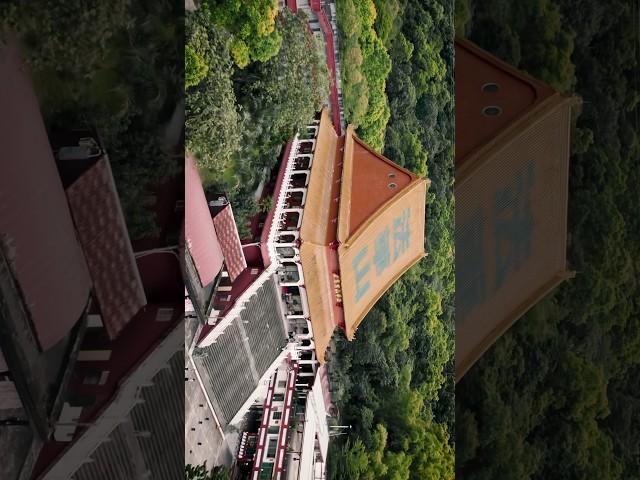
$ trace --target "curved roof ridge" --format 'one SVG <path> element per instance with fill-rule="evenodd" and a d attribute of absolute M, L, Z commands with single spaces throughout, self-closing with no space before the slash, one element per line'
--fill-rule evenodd
<path fill-rule="evenodd" d="M 402 195 L 417 182 L 426 181 L 430 184 L 429 179 L 424 179 L 413 172 L 395 163 L 370 147 L 354 133 L 354 125 L 349 125 L 346 132 L 343 153 L 343 165 L 340 189 L 340 200 L 338 220 L 337 239 L 342 243 L 348 243 L 350 239 L 368 223 L 372 217 L 378 216 L 391 202 L 395 198 Z M 368 196 L 366 204 L 366 212 L 358 212 L 360 217 L 365 217 L 358 222 L 354 222 L 352 211 L 354 204 L 354 196 L 359 193 L 354 191 L 354 182 L 358 175 L 354 175 L 356 151 L 356 145 L 366 152 L 370 158 L 381 162 L 395 171 L 394 177 L 399 173 L 407 176 L 408 180 L 405 185 L 394 191 L 388 199 L 376 205 L 369 202 L 370 189 L 376 186 L 367 185 L 366 191 Z M 388 197 L 390 192 L 382 192 L 384 196 Z M 360 193 L 364 193 L 360 187 Z"/>

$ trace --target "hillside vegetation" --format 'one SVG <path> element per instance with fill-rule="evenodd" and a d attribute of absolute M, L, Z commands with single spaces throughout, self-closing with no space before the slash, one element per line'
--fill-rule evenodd
<path fill-rule="evenodd" d="M 253 199 L 254 190 L 276 164 L 283 145 L 311 120 L 321 107 L 328 90 L 328 71 L 315 41 L 309 34 L 306 21 L 302 14 L 295 15 L 286 10 L 276 15 L 269 9 L 258 9 L 246 18 L 233 18 L 244 26 L 229 25 L 229 2 L 211 2 L 204 2 L 199 10 L 188 14 L 186 19 L 185 76 L 189 81 L 186 85 L 186 147 L 195 157 L 206 189 L 216 193 L 225 192 L 234 206 L 234 211 L 241 235 L 247 231 L 246 220 L 257 213 L 259 207 Z M 248 63 L 239 62 L 234 50 L 239 42 L 237 30 L 270 30 L 273 16 L 273 29 L 268 38 L 279 38 L 276 49 L 268 39 L 261 48 L 255 44 L 249 50 L 261 53 L 250 53 Z"/>
<path fill-rule="evenodd" d="M 419 174 L 428 176 L 432 182 L 427 198 L 426 249 L 429 255 L 397 281 L 374 307 L 363 322 L 354 341 L 348 343 L 340 333 L 334 337 L 334 354 L 329 363 L 335 401 L 340 409 L 340 424 L 352 425 L 351 433 L 330 442 L 329 477 L 335 479 L 453 479 L 455 444 L 453 438 L 453 294 L 454 290 L 453 215 L 453 2 L 375 1 L 349 0 L 338 4 L 342 64 L 369 43 L 376 45 L 369 51 L 389 60 L 389 68 L 380 68 L 374 81 L 384 82 L 383 92 L 369 90 L 368 105 L 388 105 L 387 121 L 381 123 L 374 136 L 359 123 L 358 135 L 369 141 L 384 138 L 383 153 L 397 163 Z M 343 91 L 346 106 L 363 100 L 345 84 L 358 76 L 343 68 Z M 362 81 L 369 85 L 368 69 L 361 67 Z M 347 110 L 347 121 L 354 121 L 353 110 Z M 345 32 L 345 22 L 357 35 Z"/>
<path fill-rule="evenodd" d="M 11 0 L 0 3 L 0 33 L 16 32 L 19 36 L 41 106 L 47 128 L 77 129 L 91 126 L 96 128 L 108 152 L 130 235 L 134 239 L 157 233 L 154 215 L 149 208 L 155 201 L 152 195 L 153 187 L 179 173 L 179 165 L 162 146 L 165 126 L 181 98 L 183 77 L 177 66 L 182 63 L 182 8 L 174 2 L 117 0 L 97 3 L 89 8 L 83 0 L 56 2 L 41 0 L 26 2 Z"/>

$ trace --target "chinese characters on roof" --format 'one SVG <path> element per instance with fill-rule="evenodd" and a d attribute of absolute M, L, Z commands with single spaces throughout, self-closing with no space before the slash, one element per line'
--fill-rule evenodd
<path fill-rule="evenodd" d="M 530 160 L 511 179 L 505 182 L 495 191 L 492 202 L 487 210 L 480 207 L 461 225 L 457 226 L 459 243 L 456 271 L 457 281 L 457 296 L 456 300 L 457 316 L 463 324 L 468 314 L 476 307 L 485 302 L 491 294 L 504 287 L 510 275 L 520 270 L 530 257 L 534 222 L 531 203 L 531 196 L 535 181 L 534 163 Z M 485 225 L 488 218 L 492 219 L 492 236 L 485 236 Z M 492 280 L 489 275 L 490 271 L 495 272 Z"/>
<path fill-rule="evenodd" d="M 369 290 L 370 286 L 369 278 L 372 274 L 379 278 L 409 247 L 411 238 L 410 222 L 411 216 L 411 207 L 404 209 L 400 215 L 394 218 L 391 224 L 386 226 L 374 237 L 370 245 L 364 245 L 356 255 L 352 262 L 352 266 L 355 273 L 355 303 L 359 302 Z"/>

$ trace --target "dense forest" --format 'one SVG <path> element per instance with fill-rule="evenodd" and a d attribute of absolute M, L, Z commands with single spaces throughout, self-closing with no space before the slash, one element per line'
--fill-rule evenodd
<path fill-rule="evenodd" d="M 467 0 L 457 4 L 456 29 L 484 48 L 567 94 L 578 94 L 584 101 L 574 121 L 570 181 L 569 220 L 570 243 L 568 253 L 570 267 L 578 272 L 577 277 L 556 290 L 516 323 L 482 358 L 461 381 L 456 392 L 456 474 L 466 479 L 526 478 L 601 479 L 640 479 L 640 470 L 640 288 L 637 278 L 640 256 L 639 123 L 638 6 L 636 1 L 614 0 L 609 2 L 556 0 L 525 0 L 521 2 Z"/>
<path fill-rule="evenodd" d="M 248 2 L 202 2 L 198 11 L 187 13 L 185 54 L 186 148 L 194 155 L 206 189 L 214 193 L 226 193 L 234 206 L 234 211 L 241 235 L 246 232 L 246 221 L 257 213 L 260 208 L 252 194 L 276 164 L 283 145 L 311 120 L 320 109 L 328 91 L 328 72 L 317 44 L 308 33 L 307 22 L 302 13 L 295 15 L 285 9 L 279 14 L 276 3 L 253 0 Z"/>
<path fill-rule="evenodd" d="M 148 206 L 154 202 L 151 192 L 152 187 L 179 172 L 179 165 L 163 147 L 164 128 L 182 97 L 183 72 L 175 66 L 182 63 L 183 10 L 177 2 L 143 0 L 134 2 L 119 0 L 97 3 L 90 8 L 81 0 L 58 2 L 39 0 L 25 2 L 11 0 L 0 3 L 0 33 L 5 34 L 18 34 L 40 102 L 46 125 L 49 129 L 95 127 L 107 149 L 131 238 L 137 238 L 156 233 L 155 219 Z"/>
<path fill-rule="evenodd" d="M 408 1 L 337 0 L 337 6 L 346 122 L 358 125 L 357 134 L 399 164 L 431 179 L 432 183 L 427 199 L 426 238 L 427 257 L 397 281 L 369 313 L 353 342 L 347 342 L 340 332 L 335 335 L 329 364 L 334 400 L 340 410 L 339 423 L 352 426 L 349 435 L 336 437 L 330 444 L 328 477 L 334 479 L 453 479 L 455 446 L 453 436 L 453 293 L 454 289 L 453 216 L 453 28 L 453 3 L 447 0 L 426 2 Z"/>

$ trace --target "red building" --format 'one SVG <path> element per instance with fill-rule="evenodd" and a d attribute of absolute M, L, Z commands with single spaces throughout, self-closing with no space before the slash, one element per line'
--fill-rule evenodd
<path fill-rule="evenodd" d="M 342 95 L 340 86 L 341 82 L 338 43 L 339 39 L 337 27 L 337 20 L 335 2 L 331 0 L 281 0 L 281 7 L 290 9 L 294 14 L 300 11 L 305 13 L 308 19 L 309 28 L 314 36 L 324 48 L 323 52 L 325 57 L 330 77 L 329 97 L 326 102 L 336 132 L 341 135 L 345 125 L 345 121 L 342 109 Z"/>
<path fill-rule="evenodd" d="M 13 415 L 30 423 L 19 444 L 26 446 L 19 461 L 7 462 L 15 470 L 3 473 L 3 478 L 94 479 L 97 471 L 111 479 L 133 479 L 132 472 L 157 478 L 175 478 L 183 473 L 183 459 L 171 454 L 171 446 L 183 431 L 170 423 L 171 416 L 182 418 L 183 290 L 177 242 L 168 243 L 182 214 L 177 200 L 182 198 L 181 176 L 156 187 L 159 235 L 131 244 L 105 149 L 94 130 L 67 131 L 52 136 L 50 145 L 35 96 L 15 41 L 0 49 L 0 91 L 3 107 L 0 129 L 3 151 L 11 153 L 0 165 L 3 196 L 0 229 L 3 239 L 1 274 L 3 304 L 10 308 L 0 316 L 2 350 L 3 386 L 14 387 L 12 410 Z"/>

